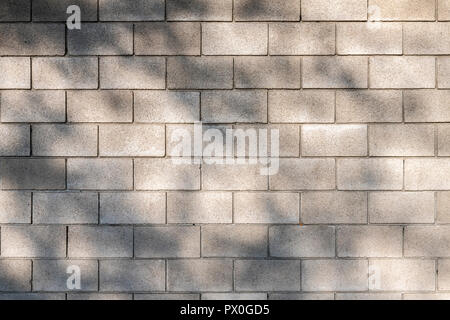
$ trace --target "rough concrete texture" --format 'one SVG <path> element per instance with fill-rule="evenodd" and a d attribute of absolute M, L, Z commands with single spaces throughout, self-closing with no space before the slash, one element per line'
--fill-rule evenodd
<path fill-rule="evenodd" d="M 0 0 L 0 299 L 134 300 L 209 299 L 301 300 L 450 299 L 450 0 Z M 261 175 L 262 162 L 244 158 L 250 154 L 253 128 L 258 133 L 279 129 L 279 170 L 271 176 Z M 212 150 L 210 142 L 199 140 L 205 149 L 205 158 L 179 151 L 181 137 L 190 139 L 184 152 L 195 150 L 192 137 L 200 131 L 217 140 L 219 148 Z M 78 5 L 81 10 L 81 30 L 65 30 L 68 5 Z M 225 136 L 227 128 L 240 130 L 247 145 L 230 147 Z M 68 270 L 81 272 L 81 288 L 67 286 Z M 237 157 L 242 162 L 214 162 L 225 154 Z M 258 157 L 276 156 L 275 143 L 268 138 L 269 152 Z M 204 122 L 202 132 L 194 124 Z"/>

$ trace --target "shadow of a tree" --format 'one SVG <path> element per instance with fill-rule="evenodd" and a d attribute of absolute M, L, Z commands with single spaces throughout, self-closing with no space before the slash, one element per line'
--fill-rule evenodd
<path fill-rule="evenodd" d="M 174 75 L 170 73 L 169 78 L 174 77 L 173 81 L 181 85 L 172 86 L 167 82 L 165 72 L 161 72 L 166 88 L 175 91 L 191 91 L 200 92 L 200 98 L 205 93 L 215 89 L 227 92 L 238 87 L 244 91 L 252 89 L 264 90 L 268 94 L 272 89 L 264 85 L 259 87 L 255 78 L 265 72 L 248 73 L 245 67 L 239 69 L 239 82 L 236 86 L 236 60 L 241 57 L 189 57 L 166 57 L 166 64 L 176 64 L 179 74 Z M 220 244 L 225 244 L 232 248 L 239 248 L 240 255 L 230 257 L 229 255 L 209 257 L 202 256 L 196 257 L 194 261 L 222 261 L 229 267 L 226 273 L 223 269 L 221 276 L 233 287 L 229 289 L 235 293 L 245 293 L 250 290 L 236 290 L 236 262 L 241 260 L 249 262 L 240 264 L 238 279 L 248 279 L 258 287 L 263 280 L 261 275 L 267 275 L 268 269 L 261 271 L 259 261 L 272 261 L 287 262 L 298 261 L 297 277 L 299 286 L 291 291 L 298 293 L 302 292 L 300 263 L 309 258 L 303 256 L 281 257 L 273 257 L 269 251 L 269 228 L 285 224 L 276 222 L 285 220 L 276 204 L 268 201 L 263 211 L 270 213 L 270 218 L 273 224 L 255 224 L 267 229 L 266 243 L 267 251 L 265 255 L 256 254 L 262 243 L 246 242 L 242 243 L 226 236 L 217 237 L 214 241 Z M 2 190 L 19 190 L 25 192 L 36 192 L 36 188 L 32 182 L 40 176 L 42 180 L 48 179 L 48 175 L 64 172 L 63 176 L 67 176 L 67 165 L 61 166 L 62 162 L 34 156 L 31 145 L 29 158 L 1 158 L 0 163 L 0 181 Z M 338 85 L 319 89 L 333 90 L 346 87 L 348 94 L 354 94 L 354 99 L 358 101 L 368 101 L 374 105 L 384 105 L 384 101 L 371 94 L 365 88 L 355 89 L 361 86 L 352 69 L 340 68 L 330 60 L 317 60 L 312 67 L 315 72 L 326 78 L 331 73 L 336 76 Z M 190 279 L 191 290 L 171 290 L 170 285 L 165 291 L 155 292 L 130 291 L 135 299 L 144 298 L 152 299 L 160 297 L 164 294 L 173 293 L 173 297 L 181 298 L 185 297 L 192 298 L 203 292 L 219 292 L 223 290 L 212 290 L 196 282 L 201 277 L 193 265 L 182 265 L 180 269 L 185 279 Z M 99 34 L 92 35 L 92 42 L 82 43 L 83 37 L 78 37 L 78 30 L 68 30 L 66 40 L 75 42 L 82 48 L 79 54 L 88 53 L 92 46 L 97 46 L 99 41 L 111 49 L 126 53 L 126 47 L 116 49 L 122 42 L 122 35 L 118 32 L 115 38 L 106 38 Z M 60 22 L 61 27 L 67 16 L 66 11 L 66 1 L 56 1 L 46 0 L 50 5 L 42 12 L 33 9 L 33 27 L 44 22 Z M 201 0 L 167 0 L 167 7 L 169 11 L 176 3 L 176 9 L 183 13 L 195 12 L 194 18 L 188 17 L 179 20 L 203 20 L 215 8 L 210 8 Z M 29 21 L 29 15 L 24 14 L 24 9 L 30 2 L 23 0 L 6 0 L 6 6 L 0 9 L 0 21 L 18 20 Z M 237 101 L 233 101 L 222 95 L 219 101 L 227 113 L 243 115 L 249 118 L 258 117 L 257 110 L 246 108 Z M 18 44 L 22 43 L 32 49 L 39 49 L 42 43 L 28 37 L 29 33 L 17 29 L 14 34 L 9 33 L 10 41 Z M 90 21 L 98 21 L 97 1 L 83 0 L 74 1 L 70 4 L 80 4 L 82 12 L 87 12 L 82 18 Z M 22 293 L 7 293 L 0 295 L 0 298 L 66 298 L 63 294 L 55 292 L 45 293 L 33 296 L 31 284 L 30 290 Z M 123 106 L 123 99 L 113 90 L 104 90 L 99 80 L 99 87 L 95 89 L 102 92 L 101 99 L 106 100 L 105 104 L 110 105 L 113 113 L 115 107 Z M 253 0 L 247 2 L 241 9 L 246 16 L 258 15 L 266 11 L 264 7 L 265 2 Z M 179 34 L 167 27 L 163 41 L 175 48 L 186 44 L 186 39 L 179 39 Z M 37 90 L 32 90 L 23 103 L 33 108 L 47 104 Z M 73 259 L 67 251 L 65 257 L 58 257 L 56 242 L 44 256 L 30 257 L 13 257 L 28 260 L 44 259 L 53 256 L 68 260 Z M 42 188 L 42 192 L 87 192 L 87 190 L 70 190 L 65 183 L 59 189 L 52 186 Z M 55 121 L 51 114 L 53 109 L 38 111 L 43 113 L 40 116 L 42 122 L 50 121 L 71 124 L 68 119 Z M 44 33 L 45 42 L 59 46 L 60 36 L 57 32 Z M 282 63 L 282 72 L 288 78 L 292 78 L 293 69 L 298 65 L 289 63 Z M 43 169 L 33 169 L 28 165 L 18 166 L 23 161 L 37 161 L 32 159 L 39 159 L 43 165 Z M 369 184 L 376 183 L 377 177 L 375 173 L 368 171 L 362 179 Z M 19 287 L 21 283 L 15 279 L 15 274 L 1 276 L 9 278 L 8 287 L 14 288 Z M 289 292 L 270 287 L 260 287 L 257 291 L 280 294 Z M 152 239 L 165 239 L 164 229 L 153 229 Z M 203 62 L 208 61 L 224 61 L 218 66 L 205 70 Z M 236 126 L 242 124 L 238 122 L 211 123 L 210 126 L 215 128 L 230 125 Z M 54 70 L 62 78 L 71 76 L 65 68 L 61 66 Z M 48 242 L 47 235 L 43 235 L 43 239 L 37 238 L 33 245 L 39 248 Z M 127 26 L 125 33 L 134 30 L 138 22 L 132 21 L 120 23 Z M 150 227 L 154 224 L 135 224 L 131 223 L 126 227 L 133 230 L 133 236 L 137 227 Z M 149 70 L 144 62 L 137 67 L 144 75 L 148 73 L 154 74 L 153 70 Z M 183 248 L 175 242 L 171 242 L 170 247 L 172 252 L 181 252 Z M 179 104 L 189 107 L 182 95 L 175 95 L 172 99 L 177 99 Z M 416 98 L 409 107 L 413 109 L 417 108 L 424 103 Z M 199 225 L 203 229 L 210 225 L 200 223 L 176 224 L 183 226 Z M 327 246 L 328 239 L 317 238 L 318 246 Z M 157 242 L 150 244 L 157 248 L 163 248 L 167 246 L 166 242 Z M 14 49 L 8 49 L 8 44 L 0 44 L 0 51 L 7 52 Z M 167 273 L 168 266 L 176 257 L 164 258 Z M 102 290 L 100 278 L 98 288 L 100 293 L 114 294 L 118 293 Z M 66 229 L 66 242 L 71 240 L 69 236 L 70 225 L 63 225 Z M 64 51 L 64 58 L 71 57 L 67 42 Z M 271 281 L 287 281 L 277 274 Z M 298 224 L 286 224 L 302 229 L 300 215 Z M 126 88 L 122 91 L 133 95 L 134 88 Z M 377 110 L 373 110 L 373 119 L 381 118 Z M 186 174 L 184 184 L 194 184 Z M 309 190 L 294 190 L 289 192 L 300 194 Z M 101 121 L 92 120 L 94 126 L 99 126 Z M 278 90 L 287 90 L 294 89 L 280 86 Z M 95 190 L 96 195 L 109 190 Z M 101 265 L 103 259 L 92 259 Z M 96 226 L 118 226 L 116 225 L 94 224 Z M 276 57 L 258 58 L 261 59 L 279 59 Z M 59 135 L 64 139 L 64 132 L 60 130 Z M 167 194 L 175 190 L 161 190 Z M 269 124 L 269 119 L 258 124 Z M 300 88 L 300 79 L 298 79 L 299 90 L 310 90 Z M 66 94 L 71 94 L 72 90 L 64 90 Z M 184 260 L 182 256 L 179 258 L 187 263 L 192 259 Z M 217 82 L 219 72 L 221 76 L 221 81 Z M 0 259 L 9 260 L 3 254 Z M 12 166 L 4 165 L 11 162 L 15 162 Z M 3 228 L 7 224 L 1 224 L 0 233 Z M 134 255 L 133 260 L 142 260 Z M 34 225 L 24 224 L 33 229 Z M 222 82 L 226 82 L 226 90 L 223 86 Z M 235 194 L 241 190 L 231 190 Z M 337 255 L 328 259 L 338 259 Z M 20 55 L 29 55 L 26 51 Z M 29 122 L 32 129 L 35 124 Z M 67 159 L 67 157 L 58 157 L 58 159 Z M 234 228 L 231 224 L 225 228 Z M 229 292 L 228 287 L 222 292 Z M 269 183 L 267 192 L 271 191 Z M 109 245 L 116 246 L 114 241 Z M 272 75 L 266 75 L 270 80 Z M 208 275 L 213 278 L 216 274 Z M 293 172 L 292 179 L 296 179 Z M 2 253 L 4 248 L 2 240 Z M 24 245 L 19 242 L 17 246 Z M 99 56 L 100 61 L 104 58 Z M 152 214 L 149 209 L 148 215 Z M 125 294 L 124 298 L 130 297 Z M 297 57 L 299 61 L 303 58 Z M 212 6 L 216 5 L 211 1 Z"/>

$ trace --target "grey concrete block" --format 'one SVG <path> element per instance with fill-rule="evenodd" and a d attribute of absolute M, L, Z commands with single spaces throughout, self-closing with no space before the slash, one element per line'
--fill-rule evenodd
<path fill-rule="evenodd" d="M 105 21 L 155 21 L 164 20 L 165 16 L 165 4 L 164 0 L 99 0 L 99 10 L 100 20 Z"/>
<path fill-rule="evenodd" d="M 133 24 L 107 23 L 98 24 L 96 23 L 84 23 L 81 29 L 68 30 L 67 35 L 67 40 L 68 54 L 73 55 L 133 55 Z"/>
<path fill-rule="evenodd" d="M 97 193 L 33 193 L 33 224 L 98 224 L 98 197 Z"/>
<path fill-rule="evenodd" d="M 31 192 L 18 192 L 12 191 L 10 192 L 0 192 L 0 223 L 12 223 L 16 224 L 25 223 L 31 223 Z"/>
<path fill-rule="evenodd" d="M 61 56 L 65 54 L 65 33 L 63 25 L 53 24 L 18 24 L 4 24 L 0 25 L 0 36 L 2 39 L 0 46 L 0 54 L 7 56 L 11 55 L 18 56 L 42 56 L 49 55 L 54 56 L 59 55 Z"/>
<path fill-rule="evenodd" d="M 62 91 L 21 91 L 5 91 L 1 92 L 1 116 L 2 122 L 65 122 L 65 93 Z"/>
<path fill-rule="evenodd" d="M 20 189 L 65 189 L 65 161 L 60 159 L 4 159 L 0 161 L 0 168 L 1 186 L 3 190 Z"/>
<path fill-rule="evenodd" d="M 235 262 L 235 285 L 236 291 L 300 291 L 300 261 L 285 261 L 279 260 L 275 261 L 259 260 L 240 260 Z"/>
<path fill-rule="evenodd" d="M 2 257 L 9 257 L 13 258 L 30 257 L 36 258 L 40 257 L 53 258 L 66 256 L 66 226 L 29 226 L 3 226 L 1 229 L 1 247 Z"/>
<path fill-rule="evenodd" d="M 167 268 L 168 291 L 178 291 L 227 292 L 232 290 L 233 264 L 232 260 L 169 260 Z"/>
<path fill-rule="evenodd" d="M 166 197 L 164 193 L 100 193 L 100 224 L 165 224 Z"/>
<path fill-rule="evenodd" d="M 13 291 L 19 292 L 22 291 L 31 291 L 31 280 L 32 266 L 30 260 L 0 260 L 0 291 L 4 292 Z"/>
<path fill-rule="evenodd" d="M 165 262 L 162 260 L 106 260 L 104 261 L 100 261 L 100 291 L 118 291 L 128 292 L 164 291 L 165 285 Z"/>
<path fill-rule="evenodd" d="M 267 227 L 263 226 L 239 225 L 211 225 L 202 227 L 202 257 L 266 257 L 268 250 L 268 244 Z"/>
<path fill-rule="evenodd" d="M 77 159 L 69 159 L 67 162 L 67 184 L 69 189 L 104 190 L 131 190 L 133 183 L 133 165 L 131 159 L 85 159 L 79 158 Z"/>
<path fill-rule="evenodd" d="M 302 290 L 307 291 L 368 291 L 368 262 L 365 260 L 306 260 L 302 262 Z"/>
<path fill-rule="evenodd" d="M 333 227 L 323 226 L 298 226 L 274 226 L 269 228 L 270 256 L 275 257 L 291 258 L 298 257 L 335 257 L 335 230 Z"/>
<path fill-rule="evenodd" d="M 180 226 L 181 227 L 172 226 L 168 227 L 140 227 L 135 229 L 134 239 L 135 243 L 134 247 L 136 257 L 141 258 L 189 258 L 200 257 L 200 227 Z"/>
<path fill-rule="evenodd" d="M 97 257 L 106 258 L 129 257 L 133 257 L 133 231 L 131 227 L 117 226 L 118 227 L 102 226 L 70 226 L 68 233 L 68 256 L 78 258 L 92 258 Z"/>

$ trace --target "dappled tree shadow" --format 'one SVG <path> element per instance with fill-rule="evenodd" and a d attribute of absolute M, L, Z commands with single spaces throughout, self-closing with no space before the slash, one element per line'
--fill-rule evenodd
<path fill-rule="evenodd" d="M 297 274 L 298 286 L 292 288 L 292 292 L 301 293 L 301 261 L 312 257 L 278 257 L 272 256 L 268 246 L 270 226 L 282 224 L 286 217 L 281 215 L 276 203 L 267 200 L 260 209 L 270 216 L 265 217 L 272 223 L 258 225 L 267 229 L 266 245 L 268 251 L 261 255 L 260 249 L 263 244 L 254 239 L 245 238 L 241 241 L 224 235 L 213 239 L 215 243 L 231 248 L 238 248 L 239 254 L 235 256 L 227 254 L 201 257 L 183 260 L 183 256 L 179 257 L 181 261 L 176 262 L 176 257 L 161 257 L 170 271 L 170 264 L 179 263 L 178 270 L 185 276 L 180 280 L 170 277 L 165 291 L 156 292 L 136 291 L 130 290 L 135 299 L 142 298 L 157 298 L 156 293 L 184 293 L 196 295 L 205 292 L 240 292 L 236 288 L 236 261 L 253 261 L 246 264 L 241 264 L 239 270 L 239 279 L 248 279 L 255 284 L 256 290 L 242 290 L 242 292 L 251 291 L 273 293 L 289 293 L 276 287 L 258 288 L 266 271 L 260 273 L 258 261 L 299 261 L 293 268 Z M 244 61 L 241 57 L 199 57 L 195 55 L 178 57 L 166 57 L 165 64 L 169 72 L 167 78 L 163 70 L 152 70 L 145 61 L 150 55 L 136 56 L 127 49 L 129 44 L 122 37 L 122 31 L 134 30 L 138 24 L 154 23 L 155 22 L 122 22 L 116 37 L 105 37 L 101 34 L 94 34 L 90 42 L 82 43 L 81 33 L 95 24 L 85 24 L 86 29 L 66 31 L 68 41 L 77 43 L 74 55 L 84 56 L 89 53 L 89 49 L 101 42 L 115 54 L 130 55 L 129 59 L 145 59 L 129 66 L 125 60 L 120 60 L 121 67 L 127 70 L 132 67 L 135 73 L 142 73 L 144 82 L 163 82 L 168 90 L 200 92 L 200 99 L 213 90 L 232 90 L 247 91 L 251 89 L 264 91 L 268 96 L 271 76 L 267 74 L 268 80 L 267 85 L 258 85 L 259 78 L 263 72 L 248 73 L 246 68 L 239 68 L 239 82 L 236 81 L 236 63 L 238 59 Z M 57 159 L 46 160 L 36 156 L 31 145 L 30 158 L 39 160 L 43 166 L 39 169 L 28 165 L 22 165 L 25 158 L 3 157 L 0 161 L 0 182 L 2 190 L 20 190 L 37 192 L 40 188 L 44 192 L 79 192 L 67 186 L 67 157 L 57 157 Z M 381 105 L 386 104 L 383 100 L 369 93 L 350 67 L 343 67 L 331 58 L 327 60 L 317 60 L 310 67 L 326 81 L 330 75 L 337 81 L 329 87 L 321 88 L 331 90 L 344 88 L 354 99 L 362 104 Z M 54 109 L 35 108 L 47 104 L 38 91 L 34 89 L 19 102 L 38 112 L 39 126 L 45 122 L 73 124 L 67 117 L 63 118 L 61 112 Z M 216 8 L 208 8 L 202 0 L 167 0 L 167 9 L 176 2 L 181 18 L 173 19 L 168 15 L 166 20 L 178 20 L 202 21 L 211 12 L 215 12 Z M 17 56 L 16 49 L 22 45 L 28 48 L 31 52 L 42 49 L 42 44 L 21 29 L 14 31 L 6 30 L 8 44 L 0 44 L 2 55 Z M 43 22 L 54 22 L 62 26 L 66 18 L 66 1 L 57 2 L 47 1 L 51 4 L 42 12 L 33 9 L 33 27 Z M 28 290 L 16 290 L 21 284 L 14 272 L 0 276 L 8 278 L 6 291 L 10 294 L 0 294 L 0 298 L 66 298 L 63 293 L 49 293 L 37 296 L 30 295 L 32 287 Z M 8 0 L 5 7 L 0 9 L 0 21 L 29 21 L 30 17 L 23 12 L 28 1 Z M 240 104 L 238 100 L 229 99 L 223 94 L 219 99 L 225 113 L 251 119 L 258 118 L 258 111 Z M 119 107 L 123 105 L 123 97 L 105 87 L 99 79 L 99 86 L 90 92 L 100 91 L 102 100 L 111 107 L 110 112 L 119 112 Z M 285 76 L 295 82 L 294 87 L 274 86 L 279 90 L 295 89 L 308 91 L 300 88 L 301 79 L 293 79 L 296 69 L 303 61 L 297 56 L 298 64 L 286 59 L 280 66 Z M 63 259 L 73 259 L 70 255 L 70 225 L 65 225 L 68 252 L 63 257 L 57 251 L 57 244 L 50 246 L 45 256 L 29 257 L 12 257 L 28 260 L 35 260 L 56 257 Z M 88 21 L 98 21 L 97 0 L 73 0 L 71 4 L 80 3 L 83 14 L 82 19 Z M 158 22 L 163 33 L 161 41 L 176 48 L 187 44 L 185 39 L 180 39 L 180 34 L 164 26 L 165 22 Z M 265 11 L 263 2 L 257 0 L 248 1 L 240 9 L 245 16 L 259 15 Z M 203 183 L 205 177 L 197 176 L 192 182 L 192 176 L 186 172 L 176 178 L 174 184 L 187 185 L 196 190 L 198 185 Z M 205 274 L 201 274 L 190 261 L 218 261 L 224 264 L 224 269 L 206 268 Z M 44 33 L 45 42 L 51 46 L 44 49 L 60 48 L 60 35 L 57 31 Z M 367 183 L 366 190 L 379 183 L 377 173 L 367 169 L 359 178 Z M 221 129 L 243 125 L 240 121 L 222 123 L 211 119 L 205 129 L 212 128 Z M 53 176 L 65 176 L 65 181 L 50 185 L 36 186 L 33 181 L 47 180 Z M 157 248 L 165 248 L 168 244 L 174 253 L 183 251 L 175 241 L 169 244 L 162 241 L 151 245 Z M 70 77 L 70 71 L 61 64 L 57 64 L 55 70 L 59 78 Z M 186 102 L 183 95 L 174 95 L 170 97 L 183 107 L 189 108 L 191 104 Z M 60 59 L 72 58 L 71 51 L 74 47 L 66 43 Z M 37 239 L 30 245 L 40 249 L 48 241 L 47 235 Z M 407 107 L 411 110 L 419 109 L 423 102 L 418 98 L 411 100 Z M 164 229 L 153 229 L 152 239 L 164 239 Z M 383 118 L 378 109 L 369 110 L 369 118 L 378 120 Z M 211 288 L 205 284 L 208 278 L 213 282 L 222 281 L 228 285 Z M 133 239 L 136 227 L 150 227 L 154 224 L 137 224 L 131 223 L 126 227 L 133 230 Z M 166 137 L 166 158 L 172 157 L 169 137 Z M 214 61 L 216 66 L 205 71 L 203 62 Z M 329 240 L 317 237 L 319 247 L 326 247 Z M 302 228 L 301 213 L 298 220 L 288 226 Z M 198 223 L 189 223 L 184 226 L 199 225 L 202 229 L 209 228 L 208 224 Z M 166 128 L 176 126 L 192 127 L 192 124 L 166 124 Z M 132 281 L 124 275 L 122 280 L 132 286 L 131 282 L 140 282 L 138 278 Z M 250 121 L 263 126 L 270 123 L 268 118 L 263 121 Z M 18 246 L 22 246 L 28 241 L 25 234 L 23 239 L 18 239 Z M 124 87 L 122 91 L 133 95 L 133 88 Z M 174 172 L 159 173 L 169 180 Z M 274 281 L 287 282 L 281 275 L 276 275 Z M 97 289 L 102 293 L 116 293 L 103 289 L 100 285 Z M 92 242 L 92 248 L 85 248 L 94 252 L 99 250 Z M 1 260 L 10 258 L 3 255 L 4 247 L 3 240 Z M 7 224 L 1 224 L 0 231 L 2 235 Z M 308 190 L 299 190 L 288 191 L 299 194 Z M 63 139 L 65 134 L 62 126 L 59 135 Z M 94 126 L 98 126 L 102 121 L 92 120 Z M 178 289 L 184 285 L 189 286 L 191 290 Z M 29 56 L 34 54 L 24 51 L 20 55 Z M 149 183 L 145 181 L 143 189 L 149 189 Z M 107 192 L 104 190 L 93 190 L 96 194 Z M 261 57 L 257 59 L 280 59 L 273 57 Z M 67 96 L 77 91 L 65 90 Z M 101 265 L 103 259 L 92 259 Z M 13 118 L 7 121 L 13 123 L 19 122 Z M 134 179 L 136 180 L 136 167 L 134 162 Z M 110 246 L 120 246 L 114 240 Z M 271 191 L 268 177 L 267 192 Z M 161 191 L 166 193 L 174 191 L 170 189 Z M 299 179 L 292 174 L 291 180 Z M 339 270 L 335 270 L 336 276 L 339 277 Z M 196 12 L 194 16 L 189 15 L 191 11 Z M 100 65 L 104 57 L 99 56 Z M 31 131 L 34 125 L 30 119 Z M 198 120 L 202 120 L 203 110 Z M 20 150 L 12 150 L 13 155 Z M 24 224 L 29 228 L 35 228 L 28 224 Z M 133 259 L 142 260 L 134 255 Z M 326 258 L 339 259 L 336 256 Z M 230 190 L 235 193 L 241 190 Z M 315 113 L 311 118 L 317 118 Z M 25 136 L 20 139 L 29 139 Z M 211 6 L 216 6 L 212 1 Z M 212 270 L 210 275 L 207 270 Z"/>

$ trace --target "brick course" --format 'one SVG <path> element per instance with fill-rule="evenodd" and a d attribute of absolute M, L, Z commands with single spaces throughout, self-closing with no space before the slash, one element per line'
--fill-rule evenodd
<path fill-rule="evenodd" d="M 450 299 L 450 41 L 450 0 L 1 0 L 0 13 L 0 259 L 0 299 L 126 300 L 213 299 L 284 299 L 303 300 Z M 223 155 L 200 159 L 198 154 L 178 154 L 180 143 L 174 132 L 186 135 L 188 152 L 194 150 L 194 133 L 204 147 L 211 146 L 199 133 L 222 133 L 253 130 L 279 130 L 279 170 L 271 176 L 261 175 L 264 164 L 248 158 L 250 147 L 246 145 L 242 156 L 235 144 L 224 164 L 216 163 Z M 66 30 L 67 6 L 78 5 L 81 10 L 81 30 Z M 67 288 L 69 266 L 81 268 L 81 290 Z M 269 139 L 267 157 L 273 154 L 274 141 Z M 194 125 L 200 121 L 204 124 L 201 132 Z"/>

